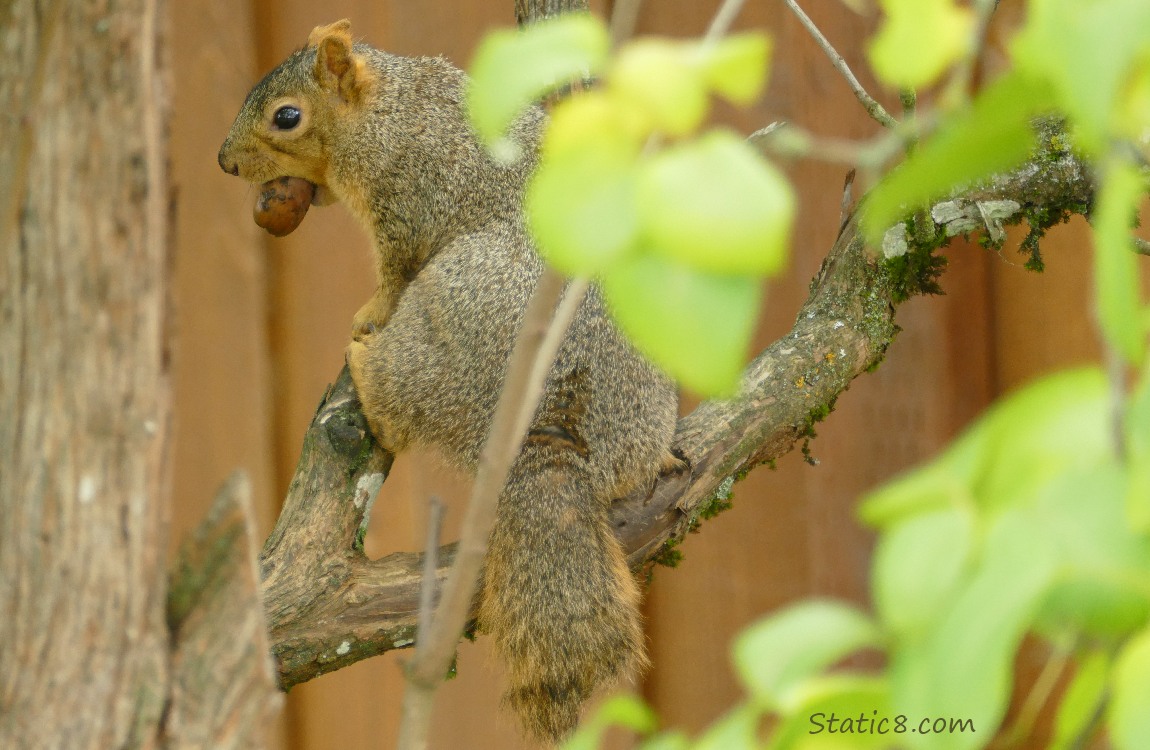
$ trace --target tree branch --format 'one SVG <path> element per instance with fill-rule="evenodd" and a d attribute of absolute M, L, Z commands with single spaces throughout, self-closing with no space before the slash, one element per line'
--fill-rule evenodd
<path fill-rule="evenodd" d="M 795 0 L 783 0 L 828 57 L 833 65 L 845 79 L 858 100 L 870 116 L 880 124 L 888 128 L 896 126 L 898 122 L 885 108 L 866 91 L 846 62 L 817 26 L 802 9 Z"/>
<path fill-rule="evenodd" d="M 831 248 L 791 331 L 760 354 L 747 369 L 739 397 L 724 402 L 707 402 L 679 422 L 674 445 L 689 461 L 690 471 L 664 475 L 646 492 L 616 502 L 611 519 L 636 571 L 658 559 L 698 523 L 699 512 L 728 493 L 733 482 L 757 465 L 779 458 L 811 434 L 812 425 L 826 416 L 853 379 L 880 362 L 896 331 L 893 318 L 896 301 L 907 296 L 906 282 L 864 249 L 855 218 L 850 217 Z M 281 687 L 285 688 L 382 652 L 411 645 L 418 625 L 421 554 L 397 553 L 373 562 L 363 555 L 361 529 L 370 499 L 384 480 L 393 460 L 374 445 L 345 368 L 322 402 L 305 437 L 301 459 L 280 519 L 263 552 L 264 596 Z M 1042 216 L 1053 222 L 1089 210 L 1094 195 L 1088 171 L 1072 154 L 1056 151 L 1047 129 L 1041 152 L 1022 168 L 943 203 L 950 210 L 925 212 L 935 232 L 952 236 L 976 230 L 966 218 L 994 200 L 1012 208 L 994 213 L 993 227 Z M 436 575 L 441 583 L 455 555 L 454 544 L 441 548 Z"/>
<path fill-rule="evenodd" d="M 164 728 L 164 748 L 211 747 L 220 750 L 239 749 L 264 746 L 269 719 L 278 712 L 283 702 L 272 673 L 256 561 L 257 544 L 250 485 L 245 475 L 236 473 L 222 488 L 206 518 L 182 546 L 169 578 L 167 620 L 173 634 L 172 663 L 172 697 Z"/>

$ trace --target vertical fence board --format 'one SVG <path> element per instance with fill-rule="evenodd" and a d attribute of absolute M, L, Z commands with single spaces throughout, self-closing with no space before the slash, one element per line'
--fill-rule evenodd
<path fill-rule="evenodd" d="M 266 330 L 266 260 L 247 206 L 255 195 L 249 187 L 221 172 L 215 156 L 255 71 L 255 52 L 247 6 L 216 0 L 196 4 L 174 3 L 175 114 L 172 126 L 172 166 L 177 198 L 177 223 L 174 300 L 176 317 L 175 395 L 177 435 L 175 457 L 175 533 L 181 534 L 200 520 L 227 475 L 243 467 L 251 476 L 262 528 L 269 530 L 279 507 L 271 483 L 271 401 Z"/>
<path fill-rule="evenodd" d="M 205 0 L 195 3 L 171 3 L 175 95 L 172 125 L 172 171 L 176 190 L 174 399 L 173 536 L 175 542 L 202 520 L 214 496 L 230 473 L 241 468 L 250 476 L 258 528 L 264 535 L 271 530 L 282 498 L 273 477 L 273 400 L 267 326 L 267 257 L 249 212 L 255 191 L 220 170 L 215 155 L 258 69 L 250 3 Z M 270 748 L 287 747 L 282 721 Z"/>

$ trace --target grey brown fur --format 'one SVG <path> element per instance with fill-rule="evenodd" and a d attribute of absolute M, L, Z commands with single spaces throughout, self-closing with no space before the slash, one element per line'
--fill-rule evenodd
<path fill-rule="evenodd" d="M 533 166 L 545 115 L 534 108 L 519 119 L 512 132 L 527 156 L 512 167 L 495 164 L 475 138 L 464 115 L 464 75 L 441 59 L 395 57 L 351 41 L 348 25 L 342 22 L 315 30 L 307 48 L 293 55 L 252 90 L 220 153 L 221 167 L 256 183 L 287 175 L 313 181 L 321 193 L 344 202 L 373 236 L 378 259 L 379 291 L 356 317 L 347 357 L 365 413 L 380 443 L 396 453 L 411 444 L 435 445 L 451 460 L 474 472 L 500 391 L 509 354 L 542 265 L 529 240 L 521 214 L 523 188 Z M 636 353 L 607 318 L 598 291 L 592 288 L 560 349 L 527 438 L 502 495 L 485 565 L 480 607 L 480 628 L 491 635 L 510 668 L 506 698 L 532 736 L 554 743 L 572 731 L 586 698 L 597 688 L 646 665 L 637 587 L 607 520 L 610 500 L 652 480 L 672 460 L 669 448 L 678 412 L 674 385 Z M 282 133 L 270 126 L 272 110 L 285 100 L 304 109 L 303 132 Z"/>

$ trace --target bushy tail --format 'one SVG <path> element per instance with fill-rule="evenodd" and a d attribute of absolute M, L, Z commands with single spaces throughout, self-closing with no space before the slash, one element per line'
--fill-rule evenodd
<path fill-rule="evenodd" d="M 647 665 L 639 613 L 639 590 L 608 523 L 609 497 L 597 488 L 583 460 L 539 448 L 529 443 L 517 461 L 503 494 L 486 561 L 480 627 L 493 636 L 498 651 L 508 664 L 509 686 L 504 698 L 520 718 L 527 734 L 553 744 L 569 734 L 578 722 L 583 704 L 596 688 Z"/>

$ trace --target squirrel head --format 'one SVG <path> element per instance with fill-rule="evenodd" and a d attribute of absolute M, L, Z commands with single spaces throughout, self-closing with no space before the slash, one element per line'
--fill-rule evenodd
<path fill-rule="evenodd" d="M 329 144 L 334 136 L 361 112 L 376 82 L 361 50 L 357 50 L 350 33 L 350 21 L 343 19 L 327 26 L 316 27 L 311 33 L 306 47 L 292 54 L 253 88 L 236 118 L 218 154 L 218 162 L 224 171 L 254 183 L 262 183 L 281 177 L 298 177 L 313 183 L 317 189 L 317 204 L 330 202 L 333 197 L 328 190 L 330 155 Z"/>

